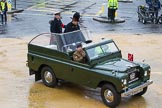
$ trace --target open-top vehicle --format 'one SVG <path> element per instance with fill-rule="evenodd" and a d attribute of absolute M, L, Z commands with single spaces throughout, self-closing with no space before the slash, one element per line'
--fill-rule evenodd
<path fill-rule="evenodd" d="M 42 80 L 45 85 L 49 87 L 55 87 L 59 80 L 63 80 L 67 81 L 83 86 L 94 88 L 101 87 L 101 96 L 103 101 L 107 106 L 112 107 L 118 106 L 121 100 L 121 96 L 129 96 L 133 95 L 140 96 L 144 94 L 147 90 L 148 85 L 149 85 L 153 82 L 150 78 L 150 74 L 151 70 L 149 65 L 141 63 L 132 62 L 122 58 L 121 50 L 117 46 L 113 40 L 104 39 L 97 43 L 92 42 L 87 40 L 87 32 L 78 30 L 74 32 L 62 34 L 42 34 L 37 36 L 30 41 L 28 45 L 28 58 L 27 62 L 28 62 L 29 71 L 30 75 L 35 75 L 35 81 Z M 86 63 L 80 63 L 73 60 L 72 56 L 76 49 L 76 42 L 81 42 L 83 46 L 83 50 L 85 51 L 86 55 Z"/>

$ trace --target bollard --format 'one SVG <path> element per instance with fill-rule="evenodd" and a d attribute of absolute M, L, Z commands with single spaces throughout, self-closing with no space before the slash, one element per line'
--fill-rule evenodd
<path fill-rule="evenodd" d="M 107 3 L 103 3 L 101 7 L 101 10 L 99 12 L 99 16 L 103 17 L 107 17 L 108 11 Z"/>

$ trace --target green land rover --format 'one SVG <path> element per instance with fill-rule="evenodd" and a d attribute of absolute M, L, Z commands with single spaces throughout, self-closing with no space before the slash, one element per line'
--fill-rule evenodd
<path fill-rule="evenodd" d="M 88 87 L 93 88 L 101 88 L 101 96 L 103 101 L 107 106 L 111 107 L 115 107 L 119 105 L 121 101 L 121 97 L 130 96 L 134 95 L 137 96 L 142 96 L 147 90 L 148 86 L 154 82 L 150 78 L 150 74 L 151 70 L 149 65 L 142 63 L 138 63 L 126 60 L 122 58 L 121 50 L 117 46 L 113 40 L 102 39 L 99 43 L 88 40 L 88 36 L 86 31 L 79 31 L 81 30 L 73 32 L 60 34 L 41 34 L 35 37 L 30 41 L 28 45 L 27 64 L 29 68 L 29 75 L 35 75 L 35 81 L 42 80 L 45 85 L 49 87 L 56 87 L 58 81 L 62 80 L 74 83 L 79 85 Z M 78 42 L 82 43 L 83 49 L 86 54 L 86 62 L 84 63 L 77 62 L 73 60 L 73 54 L 76 49 L 76 43 Z"/>

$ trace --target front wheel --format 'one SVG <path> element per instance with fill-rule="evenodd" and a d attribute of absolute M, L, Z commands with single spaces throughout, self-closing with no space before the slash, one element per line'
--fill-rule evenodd
<path fill-rule="evenodd" d="M 160 17 L 158 21 L 159 24 L 162 24 L 162 17 Z"/>
<path fill-rule="evenodd" d="M 154 24 L 158 24 L 158 19 L 154 19 L 153 23 L 154 21 Z"/>
<path fill-rule="evenodd" d="M 146 24 L 146 20 L 144 19 L 142 19 L 142 23 L 145 24 Z"/>
<path fill-rule="evenodd" d="M 41 75 L 43 83 L 47 86 L 50 87 L 56 87 L 57 83 L 57 79 L 53 71 L 50 67 L 43 67 L 41 71 Z"/>
<path fill-rule="evenodd" d="M 144 88 L 143 89 L 143 90 L 134 96 L 141 96 L 146 93 L 147 89 L 147 87 L 146 87 Z"/>
<path fill-rule="evenodd" d="M 120 104 L 121 100 L 121 94 L 117 92 L 115 88 L 111 85 L 110 84 L 106 84 L 102 86 L 104 87 L 101 88 L 101 95 L 102 99 L 105 104 L 106 105 L 112 108 L 114 108 Z"/>

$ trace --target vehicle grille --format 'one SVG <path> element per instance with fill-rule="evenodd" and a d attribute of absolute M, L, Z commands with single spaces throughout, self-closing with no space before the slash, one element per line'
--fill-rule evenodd
<path fill-rule="evenodd" d="M 140 73 L 139 69 L 134 68 L 128 71 L 128 83 L 131 83 L 140 79 Z"/>

